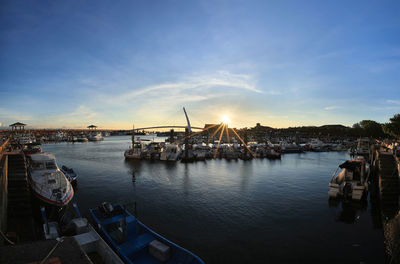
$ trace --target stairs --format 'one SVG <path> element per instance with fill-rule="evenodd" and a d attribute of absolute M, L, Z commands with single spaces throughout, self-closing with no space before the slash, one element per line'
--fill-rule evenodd
<path fill-rule="evenodd" d="M 18 153 L 13 155 L 8 155 L 8 192 L 7 221 L 7 232 L 13 235 L 18 242 L 31 241 L 35 238 L 35 228 L 33 224 L 33 219 L 30 190 L 28 183 L 27 172 L 24 157 Z"/>

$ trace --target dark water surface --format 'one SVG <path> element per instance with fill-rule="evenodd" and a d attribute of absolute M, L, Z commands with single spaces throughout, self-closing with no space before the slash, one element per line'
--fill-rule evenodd
<path fill-rule="evenodd" d="M 136 201 L 139 219 L 151 228 L 201 257 L 207 263 L 384 263 L 383 233 L 380 225 L 378 209 L 368 200 L 368 205 L 352 204 L 348 205 L 328 203 L 328 183 L 333 173 L 339 164 L 349 158 L 347 153 L 339 152 L 292 154 L 282 155 L 282 160 L 261 159 L 249 161 L 210 160 L 188 164 L 177 162 L 145 161 L 125 161 L 123 153 L 130 143 L 128 135 L 120 137 L 107 137 L 103 142 L 49 144 L 41 146 L 44 151 L 56 155 L 58 166 L 65 165 L 73 168 L 78 174 L 78 184 L 75 197 L 83 214 L 88 214 L 88 209 L 104 201 L 117 202 L 126 204 Z"/>

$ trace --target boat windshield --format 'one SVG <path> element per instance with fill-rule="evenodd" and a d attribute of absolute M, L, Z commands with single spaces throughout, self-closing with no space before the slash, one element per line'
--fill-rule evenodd
<path fill-rule="evenodd" d="M 46 162 L 46 169 L 57 169 L 57 167 L 54 161 L 50 161 Z"/>
<path fill-rule="evenodd" d="M 43 163 L 40 163 L 36 162 L 32 164 L 32 168 L 35 170 L 40 170 L 45 169 L 45 167 Z"/>

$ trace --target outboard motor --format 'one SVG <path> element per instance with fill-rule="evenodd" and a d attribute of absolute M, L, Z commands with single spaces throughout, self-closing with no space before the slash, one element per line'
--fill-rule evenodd
<path fill-rule="evenodd" d="M 109 203 L 107 202 L 103 202 L 99 208 L 100 211 L 106 216 L 110 216 L 114 210 L 113 206 Z"/>
<path fill-rule="evenodd" d="M 343 189 L 344 198 L 346 199 L 350 197 L 351 199 L 352 193 L 352 184 L 350 183 L 346 183 L 346 184 Z"/>

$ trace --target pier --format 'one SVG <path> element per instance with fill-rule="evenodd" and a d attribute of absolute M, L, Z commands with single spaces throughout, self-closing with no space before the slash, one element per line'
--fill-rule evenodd
<path fill-rule="evenodd" d="M 1 147 L 0 157 L 1 161 L 0 163 L 1 170 L 0 175 L 1 179 L 0 192 L 1 202 L 0 219 L 2 236 L 1 237 L 2 243 L 6 239 L 5 236 L 14 243 L 33 241 L 38 239 L 37 228 L 34 222 L 31 201 L 31 196 L 29 188 L 26 162 L 24 156 L 17 151 L 7 152 L 6 150 L 10 141 L 8 139 Z"/>
<path fill-rule="evenodd" d="M 384 242 L 387 253 L 390 259 L 390 263 L 400 263 L 400 225 L 399 202 L 400 186 L 399 181 L 400 173 L 399 175 L 400 169 L 399 157 L 396 157 L 390 150 L 389 152 L 386 148 L 377 150 L 375 154 L 375 164 L 374 168 L 378 178 L 379 188 L 379 196 L 381 212 L 381 218 L 384 237 Z"/>

